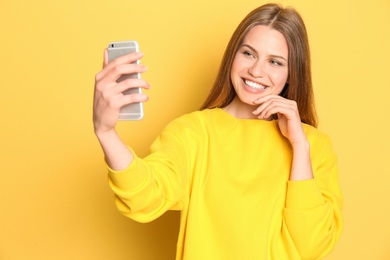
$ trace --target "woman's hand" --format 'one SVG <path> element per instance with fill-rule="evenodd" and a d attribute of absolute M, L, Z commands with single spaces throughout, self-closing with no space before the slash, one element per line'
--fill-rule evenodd
<path fill-rule="evenodd" d="M 294 181 L 301 180 L 305 180 L 314 178 L 311 164 L 310 153 L 310 145 L 303 130 L 296 102 L 291 100 L 286 99 L 275 94 L 271 94 L 260 98 L 253 102 L 261 105 L 252 113 L 260 119 L 265 119 L 270 118 L 273 114 L 277 114 L 279 127 L 282 134 L 284 136 L 290 141 L 293 151 L 293 155 L 290 176 L 290 180 Z"/>
<path fill-rule="evenodd" d="M 287 99 L 275 94 L 271 94 L 260 98 L 254 101 L 255 104 L 261 104 L 253 113 L 255 115 L 260 119 L 266 119 L 272 117 L 275 113 L 278 117 L 278 122 L 281 133 L 289 140 L 293 147 L 298 144 L 307 142 L 307 140 L 302 127 L 298 109 L 295 101 Z"/>
<path fill-rule="evenodd" d="M 108 60 L 107 50 L 104 51 L 104 63 L 103 68 L 100 72 L 96 74 L 95 81 L 95 87 L 93 107 L 93 120 L 95 132 L 97 135 L 109 132 L 115 128 L 119 115 L 120 108 L 131 103 L 142 102 L 146 101 L 149 98 L 144 94 L 135 94 L 125 95 L 121 93 L 130 88 L 136 88 L 140 87 L 146 89 L 150 88 L 149 84 L 144 79 L 128 79 L 118 83 L 117 80 L 121 75 L 126 74 L 142 73 L 147 70 L 145 66 L 133 63 L 135 62 L 143 57 L 143 53 L 132 53 L 118 58 L 109 63 Z"/>
<path fill-rule="evenodd" d="M 119 115 L 120 108 L 130 103 L 143 102 L 149 98 L 144 94 L 135 94 L 125 95 L 121 93 L 127 89 L 140 87 L 146 89 L 151 88 L 145 80 L 132 78 L 117 82 L 118 78 L 122 75 L 127 74 L 142 73 L 146 71 L 146 67 L 133 63 L 143 57 L 143 53 L 132 53 L 118 58 L 109 63 L 108 60 L 107 50 L 105 50 L 104 57 L 104 62 L 103 69 L 96 75 L 95 82 L 95 87 L 93 109 L 93 117 L 94 129 L 105 155 L 105 160 L 112 169 L 117 170 L 123 170 L 134 160 L 134 156 L 118 135 L 115 128 Z"/>

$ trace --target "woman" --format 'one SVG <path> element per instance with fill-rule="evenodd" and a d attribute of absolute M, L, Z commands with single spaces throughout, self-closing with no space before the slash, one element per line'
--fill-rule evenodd
<path fill-rule="evenodd" d="M 115 126 L 120 107 L 129 103 L 148 100 L 144 94 L 127 96 L 120 94 L 124 89 L 134 87 L 150 88 L 144 80 L 134 80 L 118 84 L 114 81 L 121 75 L 127 73 L 143 73 L 146 69 L 141 65 L 127 65 L 140 58 L 143 54 L 133 54 L 122 57 L 107 65 L 97 74 L 94 107 L 94 120 L 95 132 L 104 151 L 109 169 L 110 185 L 116 195 L 117 208 L 125 215 L 139 222 L 153 221 L 168 210 L 182 210 L 176 259 L 320 259 L 330 252 L 339 238 L 342 228 L 342 199 L 338 181 L 337 162 L 329 138 L 315 128 L 317 124 L 312 91 L 308 40 L 304 24 L 299 14 L 294 9 L 268 4 L 253 10 L 239 25 L 228 44 L 216 81 L 201 110 L 183 116 L 170 123 L 152 145 L 150 155 L 141 159 L 123 143 L 115 130 Z"/>

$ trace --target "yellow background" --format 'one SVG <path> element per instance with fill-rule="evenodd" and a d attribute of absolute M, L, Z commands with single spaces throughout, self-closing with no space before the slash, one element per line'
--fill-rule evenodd
<path fill-rule="evenodd" d="M 266 2 L 250 0 L 136 1 L 114 0 L 107 1 L 67 0 L 52 0 L 28 1 L 0 0 L 0 121 L 0 173 L 0 259 L 12 260 L 37 259 L 173 259 L 178 225 L 178 212 L 169 212 L 160 219 L 150 224 L 138 224 L 120 215 L 113 204 L 113 195 L 108 187 L 102 152 L 94 135 L 91 118 L 94 75 L 101 69 L 103 50 L 110 41 L 136 39 L 146 55 L 142 62 L 150 68 L 144 76 L 151 84 L 150 101 L 145 104 L 145 119 L 139 122 L 120 122 L 117 128 L 123 137 L 140 155 L 145 155 L 151 142 L 168 122 L 180 115 L 198 108 L 205 97 L 213 81 L 224 49 L 234 29 L 248 12 Z M 390 151 L 389 101 L 390 91 L 390 4 L 388 0 L 357 1 L 335 0 L 322 1 L 293 0 L 280 3 L 296 6 L 306 21 L 311 45 L 315 91 L 320 119 L 320 128 L 331 136 L 339 156 L 340 178 L 345 198 L 345 228 L 339 244 L 327 259 L 390 259 L 390 197 L 389 193 L 390 171 L 388 166 Z"/>

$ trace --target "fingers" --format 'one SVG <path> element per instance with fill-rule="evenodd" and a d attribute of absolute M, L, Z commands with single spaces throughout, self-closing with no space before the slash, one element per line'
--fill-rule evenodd
<path fill-rule="evenodd" d="M 134 103 L 143 102 L 144 102 L 148 100 L 148 96 L 142 93 L 141 94 L 121 95 L 114 96 L 109 99 L 106 101 L 106 105 L 107 107 L 116 111 L 119 112 L 120 108 L 121 108 L 126 105 Z"/>
<path fill-rule="evenodd" d="M 96 75 L 96 80 L 99 81 L 103 79 L 111 80 L 115 80 L 119 78 L 120 74 L 127 74 L 142 73 L 146 71 L 146 67 L 142 65 L 137 64 L 137 60 L 141 59 L 145 55 L 140 52 L 135 52 L 125 55 L 121 56 L 110 62 L 108 62 L 108 54 L 106 49 L 104 53 L 103 65 L 103 69 Z"/>
<path fill-rule="evenodd" d="M 289 119 L 293 119 L 294 117 L 299 118 L 299 114 L 296 102 L 292 100 L 286 99 L 280 96 L 276 95 L 268 95 L 258 99 L 253 102 L 260 105 L 257 109 L 253 111 L 253 114 L 257 116 L 259 119 L 263 119 L 270 118 L 273 114 L 284 115 Z"/>
<path fill-rule="evenodd" d="M 142 79 L 128 79 L 121 82 L 117 84 L 113 84 L 110 86 L 105 86 L 101 87 L 97 84 L 96 89 L 99 94 L 95 95 L 100 99 L 101 104 L 105 104 L 109 107 L 118 109 L 123 106 L 132 103 L 148 101 L 148 97 L 145 93 L 141 93 L 123 94 L 127 90 L 137 88 L 149 89 L 150 85 L 146 81 Z"/>
<path fill-rule="evenodd" d="M 127 80 L 121 81 L 120 83 L 116 84 L 113 88 L 114 94 L 119 94 L 125 92 L 125 91 L 130 89 L 137 88 L 150 89 L 150 86 L 145 80 L 141 79 L 129 79 Z"/>
<path fill-rule="evenodd" d="M 105 76 L 98 81 L 100 81 L 104 83 L 106 82 L 110 83 L 111 82 L 115 82 L 123 75 L 127 75 L 134 74 L 143 73 L 147 71 L 147 69 L 144 65 L 134 64 L 118 64 L 105 74 Z"/>
<path fill-rule="evenodd" d="M 138 87 L 146 89 L 150 88 L 149 84 L 145 80 L 134 78 L 129 78 L 124 75 L 143 73 L 147 71 L 147 68 L 145 66 L 135 63 L 138 60 L 143 57 L 143 53 L 133 53 L 119 57 L 111 62 L 107 64 L 108 57 L 106 49 L 104 55 L 104 68 L 100 72 L 96 74 L 95 83 L 96 90 L 102 93 L 111 93 L 114 95 L 118 94 L 130 88 L 136 88 Z M 121 76 L 125 76 L 120 82 L 116 82 Z"/>

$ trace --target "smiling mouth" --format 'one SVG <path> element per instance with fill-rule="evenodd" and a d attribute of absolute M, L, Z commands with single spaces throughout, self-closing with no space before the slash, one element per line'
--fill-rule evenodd
<path fill-rule="evenodd" d="M 246 79 L 244 79 L 244 83 L 250 87 L 256 90 L 263 90 L 267 88 L 269 86 L 266 86 L 259 84 L 255 82 L 250 81 Z"/>

